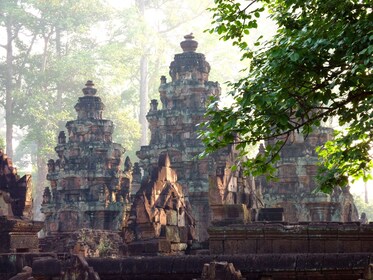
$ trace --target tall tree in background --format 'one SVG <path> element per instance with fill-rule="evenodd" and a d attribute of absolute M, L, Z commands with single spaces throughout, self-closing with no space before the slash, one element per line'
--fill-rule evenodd
<path fill-rule="evenodd" d="M 14 44 L 8 43 L 11 47 L 7 57 L 14 57 L 12 63 L 6 62 L 6 69 L 10 68 L 13 76 L 7 73 L 6 80 L 11 82 L 5 100 L 7 123 L 7 152 L 12 158 L 12 128 L 15 124 L 28 130 L 22 142 L 23 146 L 32 146 L 37 169 L 36 188 L 36 193 L 40 194 L 43 188 L 46 175 L 46 160 L 53 155 L 53 147 L 59 124 L 69 114 L 71 107 L 64 111 L 62 104 L 69 105 L 72 98 L 76 93 L 76 89 L 82 87 L 83 81 L 95 74 L 94 54 L 92 50 L 93 42 L 89 37 L 92 26 L 91 20 L 92 16 L 98 21 L 107 17 L 104 7 L 98 1 L 93 2 L 62 0 L 60 1 L 24 1 L 3 3 L 6 16 L 13 18 L 15 13 L 19 18 L 5 21 L 10 23 L 16 22 L 11 33 Z M 40 195 L 36 200 L 36 205 L 40 200 Z M 8 92 L 13 94 L 8 99 Z M 86 13 L 87 9 L 91 13 Z"/>
<path fill-rule="evenodd" d="M 202 132 L 208 153 L 235 141 L 244 155 L 245 148 L 264 140 L 277 139 L 277 144 L 266 146 L 264 154 L 260 154 L 245 163 L 249 171 L 256 175 L 275 171 L 272 164 L 278 157 L 279 151 L 292 133 L 300 132 L 307 136 L 314 128 L 334 117 L 338 120 L 340 127 L 347 127 L 336 133 L 334 140 L 326 143 L 318 152 L 322 163 L 319 172 L 320 189 L 325 192 L 331 192 L 334 186 L 345 186 L 348 182 L 348 177 L 369 179 L 373 165 L 371 152 L 373 137 L 373 14 L 370 0 L 346 1 L 322 0 L 313 1 L 293 0 L 265 0 L 239 1 L 215 0 L 215 6 L 211 9 L 214 13 L 214 28 L 210 31 L 219 33 L 224 40 L 230 40 L 243 51 L 243 59 L 252 59 L 249 74 L 237 82 L 231 84 L 235 101 L 232 107 L 216 111 L 213 103 L 208 113 L 211 120 L 205 124 L 209 131 Z M 250 30 L 257 27 L 257 20 L 263 11 L 266 6 L 278 27 L 276 35 L 266 43 L 256 42 L 260 49 L 254 52 L 249 49 L 245 35 L 249 34 Z"/>
<path fill-rule="evenodd" d="M 5 0 L 0 2 L 0 29 L 4 35 L 5 43 L 0 45 L 5 51 L 5 60 L 1 64 L 1 73 L 0 78 L 4 87 L 5 94 L 1 96 L 2 104 L 5 110 L 6 132 L 6 152 L 11 158 L 13 155 L 13 127 L 15 122 L 16 116 L 14 111 L 14 107 L 17 102 L 24 72 L 37 35 L 29 33 L 28 30 L 36 25 L 36 19 L 34 15 L 27 10 L 27 4 L 23 2 Z"/>
<path fill-rule="evenodd" d="M 18 118 L 25 113 L 26 101 L 30 100 L 30 95 L 40 87 L 46 90 L 47 84 L 56 82 L 45 79 L 48 65 L 48 62 L 53 61 L 55 52 L 51 52 L 52 42 L 56 36 L 56 31 L 60 25 L 67 23 L 77 31 L 81 25 L 77 24 L 76 19 L 78 19 L 87 26 L 90 26 L 85 12 L 89 5 L 82 6 L 82 4 L 75 1 L 60 1 L 51 3 L 44 1 L 1 1 L 0 14 L 2 32 L 6 35 L 6 44 L 1 46 L 6 50 L 5 60 L 1 62 L 2 73 L 1 78 L 5 87 L 5 93 L 2 99 L 6 114 L 6 119 L 7 133 L 6 131 L 7 151 L 8 155 L 12 157 L 13 151 L 12 139 L 13 137 L 13 126 Z M 75 11 L 74 20 L 72 15 L 66 15 L 70 11 Z M 60 15 L 55 13 L 58 7 Z M 66 79 L 66 77 L 62 78 L 60 76 L 60 80 Z M 57 106 L 62 106 L 59 101 Z M 51 95 L 46 94 L 50 99 Z M 90 16 L 94 16 L 91 11 Z"/>
<path fill-rule="evenodd" d="M 141 126 L 141 136 L 140 145 L 147 145 L 147 134 L 148 130 L 146 117 L 148 104 L 148 64 L 148 48 L 145 46 L 143 46 L 143 52 L 140 58 L 140 87 L 139 92 L 140 102 L 139 115 L 139 119 Z M 136 0 L 136 4 L 141 19 L 144 20 L 145 14 L 145 4 L 150 1 L 140 0 Z"/>

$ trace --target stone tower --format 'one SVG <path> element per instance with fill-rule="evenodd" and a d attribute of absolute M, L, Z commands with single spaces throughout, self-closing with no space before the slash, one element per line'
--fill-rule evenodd
<path fill-rule="evenodd" d="M 218 188 L 222 196 L 220 203 L 236 204 L 242 202 L 243 196 L 237 194 L 246 187 L 236 178 L 240 176 L 237 172 L 231 172 L 230 168 L 234 161 L 235 156 L 232 145 L 208 158 L 197 159 L 198 155 L 204 151 L 204 145 L 197 137 L 197 125 L 205 120 L 204 114 L 210 97 L 219 97 L 221 92 L 219 84 L 208 80 L 211 65 L 205 60 L 205 55 L 196 51 L 198 44 L 192 35 L 187 35 L 180 44 L 183 52 L 175 55 L 174 60 L 171 64 L 169 73 L 172 81 L 167 82 L 166 77 L 162 76 L 159 90 L 161 103 L 159 108 L 158 100 L 151 100 L 150 109 L 147 115 L 151 136 L 149 145 L 141 147 L 137 154 L 140 159 L 140 167 L 144 169 L 146 175 L 150 175 L 152 170 L 158 166 L 158 159 L 160 155 L 169 154 L 171 165 L 178 175 L 178 181 L 184 188 L 183 192 L 186 198 L 190 201 L 196 222 L 197 238 L 201 241 L 208 240 L 207 229 L 211 221 L 209 199 L 209 190 L 213 189 L 213 194 Z"/>
<path fill-rule="evenodd" d="M 47 178 L 50 182 L 50 187 L 45 188 L 41 210 L 45 215 L 45 231 L 47 235 L 67 233 L 84 228 L 107 230 L 119 230 L 122 222 L 123 212 L 126 203 L 128 191 L 124 187 L 128 187 L 121 168 L 123 154 L 125 150 L 121 145 L 112 142 L 113 122 L 102 118 L 104 107 L 100 97 L 96 96 L 96 90 L 92 82 L 88 81 L 83 91 L 84 96 L 80 97 L 75 107 L 78 119 L 66 122 L 67 136 L 64 131 L 59 132 L 58 143 L 55 149 L 58 156 L 57 160 L 48 160 L 48 173 Z"/>
<path fill-rule="evenodd" d="M 312 193 L 317 186 L 316 178 L 318 157 L 317 158 L 316 147 L 322 145 L 333 137 L 333 129 L 324 127 L 316 129 L 306 137 L 298 133 L 294 133 L 280 152 L 281 160 L 276 164 L 279 180 L 275 182 L 269 182 L 263 177 L 257 178 L 262 187 L 264 202 L 266 207 L 279 207 L 284 209 L 284 221 L 289 222 L 312 221 L 318 222 L 321 221 L 345 222 L 358 221 L 358 214 L 352 196 L 348 188 L 342 189 L 336 188 L 331 195 L 320 193 Z"/>

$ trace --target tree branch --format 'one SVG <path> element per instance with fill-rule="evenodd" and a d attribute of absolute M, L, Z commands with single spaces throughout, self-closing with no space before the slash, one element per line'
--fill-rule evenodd
<path fill-rule="evenodd" d="M 284 142 L 281 145 L 273 155 L 269 158 L 265 164 L 267 165 L 268 164 L 278 155 L 279 155 L 280 152 L 283 148 L 287 142 L 289 138 L 290 134 L 291 133 L 288 133 L 285 138 L 285 140 L 280 140 Z"/>
<path fill-rule="evenodd" d="M 328 109 L 302 122 L 297 125 L 292 127 L 292 128 L 282 132 L 264 137 L 259 137 L 254 139 L 243 141 L 233 142 L 229 144 L 251 143 L 269 140 L 272 140 L 279 137 L 287 135 L 293 131 L 297 131 L 302 127 L 306 125 L 310 124 L 315 121 L 315 120 L 324 118 L 324 117 L 333 115 L 333 112 L 353 101 L 359 101 L 364 99 L 369 96 L 373 95 L 373 91 L 367 91 L 369 92 L 359 93 L 354 94 L 356 95 L 351 95 L 346 99 L 345 100 L 338 103 L 339 104 L 335 103 L 335 106 Z"/>
<path fill-rule="evenodd" d="M 20 88 L 19 87 L 21 83 L 21 74 L 29 57 L 31 51 L 35 41 L 37 35 L 35 34 L 34 34 L 30 44 L 26 52 L 25 57 L 22 63 L 20 68 L 20 72 L 17 80 L 16 81 L 16 88 Z"/>
<path fill-rule="evenodd" d="M 258 0 L 254 0 L 250 3 L 242 10 L 239 12 L 244 12 L 251 6 L 255 3 L 259 1 Z"/>

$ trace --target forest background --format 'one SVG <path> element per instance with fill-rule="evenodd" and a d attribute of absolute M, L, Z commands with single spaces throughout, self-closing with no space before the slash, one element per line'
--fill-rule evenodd
<path fill-rule="evenodd" d="M 1 0 L 0 5 L 0 98 L 1 110 L 0 128 L 1 144 L 19 169 L 19 173 L 33 173 L 35 205 L 40 205 L 42 191 L 46 185 L 47 159 L 56 157 L 54 150 L 59 130 L 64 130 L 66 121 L 77 118 L 74 108 L 86 80 L 93 80 L 105 105 L 104 118 L 112 120 L 115 125 L 114 141 L 123 145 L 132 161 L 137 161 L 135 153 L 141 146 L 148 143 L 146 116 L 150 99 L 157 99 L 160 75 L 168 76 L 168 68 L 174 54 L 182 52 L 179 45 L 185 35 L 193 32 L 199 44 L 197 51 L 204 53 L 211 66 L 210 80 L 219 81 L 223 89 L 223 95 L 227 90 L 224 82 L 238 79 L 242 74 L 241 70 L 248 66 L 249 61 L 241 61 L 239 51 L 228 42 L 220 41 L 218 35 L 205 33 L 204 30 L 211 28 L 212 14 L 206 10 L 212 5 L 213 0 L 105 0 Z M 267 19 L 261 17 L 258 32 L 251 35 L 269 37 L 274 33 L 275 25 Z M 373 207 L 358 199 L 358 206 L 373 217 Z"/>

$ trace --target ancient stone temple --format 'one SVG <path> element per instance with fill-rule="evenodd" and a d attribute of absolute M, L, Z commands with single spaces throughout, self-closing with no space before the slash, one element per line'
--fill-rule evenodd
<path fill-rule="evenodd" d="M 31 220 L 32 215 L 31 211 L 32 207 L 32 192 L 31 175 L 25 175 L 21 177 L 17 174 L 17 170 L 12 166 L 12 160 L 5 155 L 1 149 L 0 151 L 0 253 L 21 252 L 34 252 L 38 251 L 39 243 L 37 233 L 43 227 L 43 222 Z"/>
<path fill-rule="evenodd" d="M 183 52 L 175 55 L 174 60 L 171 64 L 169 73 L 172 81 L 167 82 L 166 77 L 162 76 L 159 90 L 161 103 L 159 107 L 158 100 L 151 100 L 150 109 L 147 115 L 151 136 L 149 145 L 141 147 L 137 154 L 140 159 L 140 167 L 144 169 L 145 174 L 151 174 L 152 170 L 158 166 L 158 155 L 169 154 L 171 165 L 178 175 L 178 181 L 183 187 L 185 198 L 190 201 L 197 226 L 197 238 L 201 241 L 208 239 L 207 229 L 211 219 L 210 215 L 211 211 L 209 203 L 209 189 L 213 189 L 213 193 L 220 192 L 221 198 L 218 204 L 238 204 L 245 203 L 245 194 L 250 193 L 249 189 L 253 185 L 244 185 L 243 181 L 237 178 L 243 175 L 239 172 L 231 172 L 230 168 L 234 161 L 234 149 L 230 146 L 216 154 L 204 159 L 197 159 L 198 155 L 204 151 L 204 145 L 197 137 L 197 125 L 205 120 L 204 116 L 210 97 L 220 97 L 220 84 L 208 80 L 211 65 L 205 59 L 204 54 L 196 52 L 198 44 L 192 35 L 187 35 L 180 44 Z"/>
<path fill-rule="evenodd" d="M 121 145 L 112 142 L 113 122 L 102 118 L 104 107 L 100 97 L 96 96 L 96 91 L 92 82 L 88 81 L 83 91 L 84 96 L 80 97 L 75 107 L 78 119 L 66 122 L 67 136 L 63 130 L 59 133 L 57 146 L 55 148 L 58 158 L 54 160 L 48 160 L 48 173 L 47 178 L 50 182 L 50 187 L 45 188 L 41 212 L 45 214 L 45 234 L 50 235 L 68 233 L 84 228 L 118 231 L 121 227 L 124 208 L 128 199 L 129 187 L 128 181 L 130 172 L 125 177 L 121 168 L 124 149 Z M 128 169 L 131 164 L 127 159 L 124 169 Z"/>
<path fill-rule="evenodd" d="M 177 254 L 184 253 L 195 238 L 195 223 L 189 203 L 184 196 L 182 187 L 178 182 L 176 172 L 170 166 L 170 160 L 168 154 L 164 154 L 159 157 L 158 167 L 153 169 L 151 177 L 144 178 L 140 189 L 135 196 L 128 220 L 123 232 L 125 241 L 128 246 L 128 251 L 130 255 L 138 255 Z"/>
<path fill-rule="evenodd" d="M 266 207 L 276 207 L 283 208 L 284 212 L 284 221 L 290 222 L 309 221 L 322 221 L 345 222 L 358 221 L 358 214 L 351 195 L 349 188 L 341 189 L 337 187 L 331 195 L 320 193 L 314 193 L 313 190 L 317 187 L 315 178 L 317 171 L 317 160 L 316 147 L 322 145 L 327 141 L 332 139 L 333 130 L 330 128 L 322 127 L 315 130 L 306 137 L 304 137 L 296 132 L 281 151 L 280 160 L 277 164 L 278 176 L 279 180 L 275 182 L 268 182 L 262 177 L 258 179 L 258 183 L 262 186 L 263 198 Z"/>

